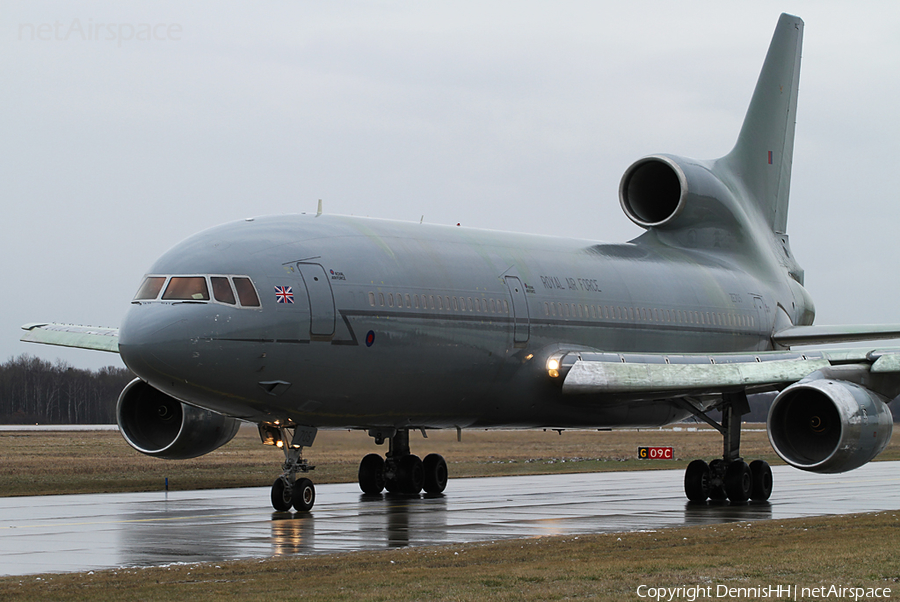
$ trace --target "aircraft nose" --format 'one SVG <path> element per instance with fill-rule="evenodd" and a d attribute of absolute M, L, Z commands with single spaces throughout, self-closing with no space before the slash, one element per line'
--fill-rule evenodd
<path fill-rule="evenodd" d="M 185 330 L 186 320 L 171 315 L 171 311 L 160 311 L 171 307 L 147 305 L 132 305 L 119 329 L 119 353 L 127 367 L 142 379 L 150 381 L 159 376 L 173 377 L 178 375 L 178 357 L 186 350 L 188 341 Z"/>

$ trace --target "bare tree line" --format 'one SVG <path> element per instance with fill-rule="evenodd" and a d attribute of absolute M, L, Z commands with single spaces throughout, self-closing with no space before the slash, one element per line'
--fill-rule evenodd
<path fill-rule="evenodd" d="M 115 409 L 119 393 L 134 376 L 128 369 L 109 366 L 95 371 L 75 368 L 60 359 L 54 363 L 24 354 L 0 364 L 0 424 L 110 424 L 116 422 Z"/>

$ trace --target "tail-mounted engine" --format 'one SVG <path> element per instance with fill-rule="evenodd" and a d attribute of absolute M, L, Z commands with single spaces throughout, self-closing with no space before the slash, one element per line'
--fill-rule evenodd
<path fill-rule="evenodd" d="M 876 457 L 888 444 L 892 431 L 892 417 L 885 398 L 859 385 L 845 381 L 820 378 L 793 384 L 778 395 L 770 408 L 767 421 L 768 435 L 773 448 L 782 459 L 796 468 L 819 473 L 835 473 L 848 471 L 859 467 Z"/>
<path fill-rule="evenodd" d="M 620 203 L 628 218 L 641 227 L 669 230 L 689 226 L 693 229 L 714 226 L 733 228 L 736 224 L 733 209 L 735 204 L 733 195 L 708 165 L 698 161 L 667 155 L 653 155 L 638 160 L 626 170 L 620 182 L 619 193 Z"/>
<path fill-rule="evenodd" d="M 186 459 L 206 454 L 229 442 L 235 435 L 239 427 L 239 421 L 214 412 L 185 404 L 156 389 L 141 379 L 136 379 L 127 385 L 120 395 L 117 404 L 117 419 L 120 431 L 128 443 L 139 452 L 152 456 L 168 459 Z"/>

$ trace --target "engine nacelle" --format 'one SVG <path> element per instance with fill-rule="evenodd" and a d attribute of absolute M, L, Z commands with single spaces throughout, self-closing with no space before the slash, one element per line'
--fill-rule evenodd
<path fill-rule="evenodd" d="M 117 420 L 121 433 L 128 443 L 139 452 L 152 456 L 168 459 L 188 459 L 206 454 L 229 442 L 236 434 L 240 424 L 238 420 L 185 404 L 156 389 L 141 379 L 135 379 L 125 387 L 119 397 L 117 405 Z"/>
<path fill-rule="evenodd" d="M 875 458 L 888 445 L 892 432 L 892 416 L 885 398 L 859 385 L 845 381 L 820 378 L 793 384 L 780 393 L 773 402 L 767 418 L 768 435 L 773 448 L 782 459 L 794 467 L 818 473 L 839 473 L 857 468 Z"/>
<path fill-rule="evenodd" d="M 707 165 L 693 160 L 667 155 L 653 155 L 638 160 L 625 171 L 619 185 L 619 199 L 623 210 L 634 223 L 644 228 L 657 228 L 668 229 L 682 226 L 701 227 L 708 224 L 718 226 L 732 225 L 734 218 L 730 208 L 733 204 L 733 195 Z"/>

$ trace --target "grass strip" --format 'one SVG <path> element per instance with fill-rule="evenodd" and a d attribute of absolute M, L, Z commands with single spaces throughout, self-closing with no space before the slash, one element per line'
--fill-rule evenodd
<path fill-rule="evenodd" d="M 169 461 L 145 456 L 130 448 L 118 433 L 111 431 L 73 432 L 0 432 L 0 496 L 149 491 L 163 490 L 167 479 L 170 490 L 183 490 L 270 485 L 281 472 L 282 451 L 261 445 L 255 427 L 242 428 L 232 442 L 205 456 L 190 460 Z M 442 453 L 448 461 L 451 477 L 489 476 L 654 469 L 683 469 L 694 458 L 710 459 L 721 455 L 722 437 L 710 428 L 700 427 L 696 431 L 665 429 L 618 431 L 565 431 L 561 435 L 551 431 L 463 431 L 462 442 L 457 442 L 455 431 L 429 431 L 428 438 L 412 437 L 412 450 L 422 457 L 431 452 Z M 315 483 L 356 482 L 359 461 L 366 453 L 386 451 L 386 446 L 377 447 L 369 437 L 358 431 L 322 431 L 305 454 L 317 468 L 311 475 Z M 773 454 L 762 425 L 749 425 L 742 434 L 742 451 L 748 459 L 762 458 L 774 465 L 783 463 Z M 637 446 L 674 446 L 675 461 L 637 459 Z M 900 441 L 893 441 L 879 459 L 900 460 Z"/>

